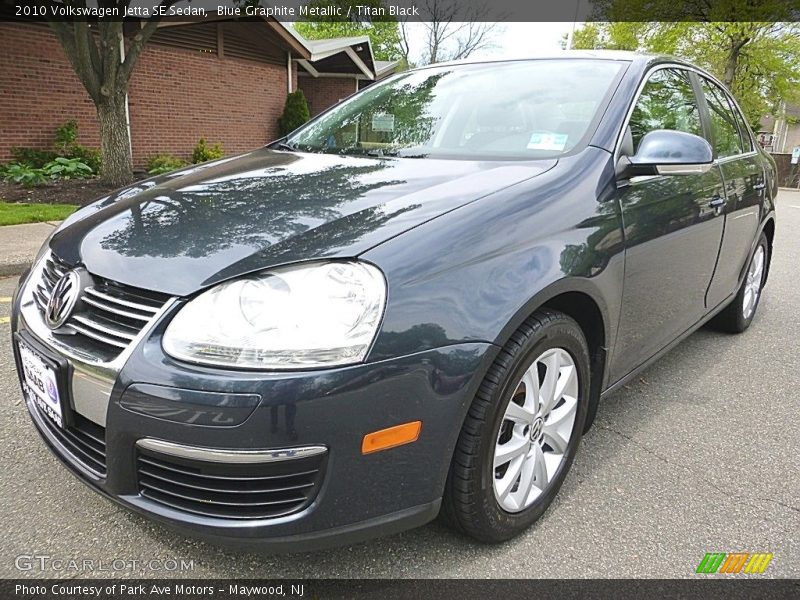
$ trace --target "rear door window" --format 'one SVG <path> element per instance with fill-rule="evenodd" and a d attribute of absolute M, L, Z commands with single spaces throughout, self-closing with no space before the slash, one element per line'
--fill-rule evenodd
<path fill-rule="evenodd" d="M 726 94 L 719 86 L 701 76 L 701 84 L 708 107 L 713 139 L 713 147 L 718 158 L 723 158 L 743 153 L 742 140 L 740 136 L 735 114 L 731 107 Z"/>
<path fill-rule="evenodd" d="M 736 107 L 728 96 L 728 99 L 740 130 L 741 143 L 744 153 L 751 152 L 753 149 L 753 142 L 747 126 L 741 113 Z"/>

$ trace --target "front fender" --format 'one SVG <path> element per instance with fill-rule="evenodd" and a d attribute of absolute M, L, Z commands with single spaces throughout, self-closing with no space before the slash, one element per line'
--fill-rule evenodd
<path fill-rule="evenodd" d="M 535 309 L 563 292 L 582 292 L 593 299 L 602 312 L 607 342 L 612 339 L 618 317 L 624 264 L 622 228 L 617 204 L 604 193 L 613 176 L 609 153 L 592 147 L 580 154 L 563 160 L 549 172 L 441 216 L 361 255 L 376 264 L 386 273 L 389 292 L 383 325 L 369 356 L 370 361 L 467 341 L 479 341 L 501 345 Z"/>

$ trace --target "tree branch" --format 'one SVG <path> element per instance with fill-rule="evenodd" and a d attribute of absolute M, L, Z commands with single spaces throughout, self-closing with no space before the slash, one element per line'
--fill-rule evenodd
<path fill-rule="evenodd" d="M 156 31 L 160 22 L 160 18 L 155 18 L 147 21 L 143 27 L 134 35 L 126 51 L 125 59 L 121 66 L 119 73 L 120 83 L 127 83 L 129 79 L 136 61 L 141 53 L 145 45 L 150 38 Z M 180 0 L 162 0 L 159 6 L 169 7 L 177 3 Z"/>
<path fill-rule="evenodd" d="M 75 29 L 77 25 L 64 22 L 51 21 L 47 23 L 58 39 L 66 56 L 90 97 L 96 101 L 100 94 L 100 80 L 93 68 L 91 58 L 88 52 L 88 43 L 95 43 L 86 36 L 92 34 Z"/>

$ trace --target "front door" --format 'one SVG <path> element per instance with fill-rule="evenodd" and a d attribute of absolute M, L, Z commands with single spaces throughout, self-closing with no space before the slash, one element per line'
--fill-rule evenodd
<path fill-rule="evenodd" d="M 618 380 L 643 363 L 705 315 L 705 295 L 713 276 L 723 231 L 721 199 L 725 196 L 719 167 L 714 167 L 704 174 L 639 177 L 621 183 L 618 194 L 625 236 L 625 271 L 622 303 L 616 347 L 611 364 L 612 381 Z M 703 136 L 704 131 L 694 85 L 689 71 L 678 68 L 656 68 L 650 74 L 631 115 L 627 140 L 620 150 L 633 155 L 645 133 L 658 129 L 676 130 Z"/>

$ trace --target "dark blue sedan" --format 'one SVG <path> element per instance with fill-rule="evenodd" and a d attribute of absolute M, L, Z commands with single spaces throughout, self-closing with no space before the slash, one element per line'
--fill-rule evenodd
<path fill-rule="evenodd" d="M 757 144 L 735 101 L 720 83 L 700 69 L 671 58 L 596 52 L 527 60 L 435 65 L 397 75 L 358 92 L 287 137 L 252 153 L 195 166 L 123 189 L 75 213 L 48 240 L 13 300 L 14 353 L 28 411 L 43 440 L 71 471 L 99 493 L 160 522 L 221 541 L 259 542 L 268 548 L 294 550 L 351 542 L 420 525 L 441 514 L 458 529 L 486 543 L 506 540 L 528 528 L 553 502 L 602 399 L 705 322 L 729 332 L 743 332 L 754 319 L 769 268 L 774 232 L 775 165 Z"/>

